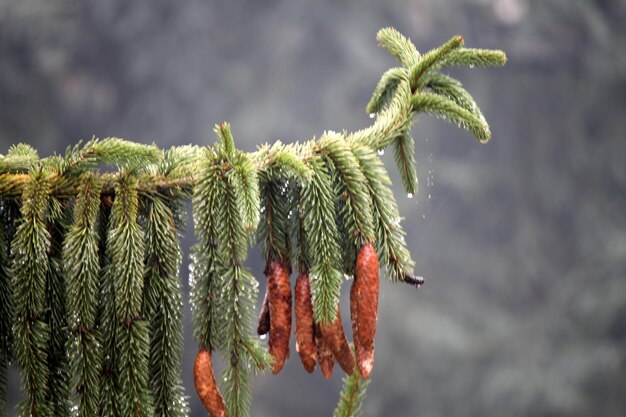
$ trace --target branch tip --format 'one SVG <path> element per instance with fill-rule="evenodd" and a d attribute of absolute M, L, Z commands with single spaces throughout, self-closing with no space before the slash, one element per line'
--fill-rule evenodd
<path fill-rule="evenodd" d="M 404 282 L 417 288 L 419 288 L 425 283 L 425 279 L 421 276 L 417 276 L 412 274 L 407 273 L 404 278 Z"/>

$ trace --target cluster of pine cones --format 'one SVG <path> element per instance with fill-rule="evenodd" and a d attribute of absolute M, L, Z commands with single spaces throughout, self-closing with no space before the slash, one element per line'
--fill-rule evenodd
<path fill-rule="evenodd" d="M 296 345 L 303 367 L 310 373 L 314 371 L 317 361 L 326 379 L 330 378 L 336 361 L 347 374 L 353 374 L 356 366 L 363 378 L 368 378 L 372 372 L 374 360 L 374 341 L 376 330 L 379 283 L 379 266 L 377 254 L 372 244 L 365 244 L 359 251 L 356 264 L 356 272 L 350 295 L 350 308 L 356 361 L 344 332 L 339 307 L 334 322 L 322 325 L 314 322 L 309 279 L 308 273 L 301 273 L 295 283 Z M 266 294 L 259 320 L 258 335 L 269 334 L 269 351 L 274 359 L 272 372 L 276 374 L 280 371 L 289 355 L 289 341 L 291 332 L 292 312 L 292 298 L 289 277 L 289 267 L 276 261 L 271 261 L 266 271 L 268 281 Z"/>
<path fill-rule="evenodd" d="M 356 272 L 350 293 L 350 308 L 356 361 L 343 329 L 339 307 L 334 322 L 322 325 L 314 322 L 309 279 L 308 273 L 302 273 L 298 276 L 295 287 L 296 347 L 304 368 L 310 373 L 314 371 L 317 361 L 322 371 L 327 380 L 331 377 L 335 363 L 338 362 L 343 371 L 352 376 L 357 366 L 362 378 L 368 378 L 372 372 L 374 361 L 374 341 L 376 330 L 379 284 L 379 264 L 376 252 L 372 244 L 366 244 L 359 250 L 356 263 Z M 275 375 L 282 369 L 289 354 L 292 317 L 292 297 L 290 281 L 290 266 L 277 261 L 270 261 L 266 267 L 267 289 L 260 315 L 257 331 L 260 336 L 269 335 L 269 352 L 273 358 L 272 371 Z M 202 347 L 196 358 L 194 369 L 194 377 L 196 388 L 204 406 L 212 417 L 227 417 L 226 407 L 214 378 L 211 353 Z"/>

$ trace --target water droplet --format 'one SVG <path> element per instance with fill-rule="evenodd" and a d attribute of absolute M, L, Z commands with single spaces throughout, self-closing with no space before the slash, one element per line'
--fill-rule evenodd
<path fill-rule="evenodd" d="M 267 338 L 267 334 L 262 334 L 264 335 L 260 335 L 260 339 L 263 340 L 265 340 Z"/>
<path fill-rule="evenodd" d="M 374 113 L 370 113 L 369 116 L 371 119 L 375 118 L 376 116 L 376 114 Z"/>
<path fill-rule="evenodd" d="M 384 149 L 380 149 L 376 152 L 378 152 L 378 155 L 384 155 Z"/>
<path fill-rule="evenodd" d="M 426 219 L 426 214 L 422 214 L 422 219 Z"/>
<path fill-rule="evenodd" d="M 430 193 L 428 196 L 428 199 L 432 199 L 430 198 L 432 197 Z"/>
<path fill-rule="evenodd" d="M 472 69 L 476 66 L 474 64 L 470 64 L 469 67 L 469 68 L 473 68 Z"/>
<path fill-rule="evenodd" d="M 412 194 L 414 193 L 408 193 L 407 196 L 408 199 L 412 199 L 414 195 Z"/>

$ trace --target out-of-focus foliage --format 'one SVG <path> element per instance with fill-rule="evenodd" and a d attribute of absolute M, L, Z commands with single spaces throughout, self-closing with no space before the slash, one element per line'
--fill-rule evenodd
<path fill-rule="evenodd" d="M 427 285 L 417 293 L 401 287 L 383 289 L 377 345 L 377 366 L 366 402 L 366 415 L 424 416 L 526 415 L 619 416 L 625 407 L 626 360 L 626 230 L 626 170 L 623 114 L 626 110 L 626 6 L 622 0 L 585 1 L 581 0 L 346 1 L 292 2 L 286 0 L 233 2 L 172 1 L 100 2 L 1 1 L 0 7 L 0 153 L 6 154 L 10 143 L 29 142 L 44 155 L 62 151 L 79 138 L 115 136 L 166 146 L 183 143 L 207 144 L 213 122 L 228 119 L 237 128 L 239 145 L 249 150 L 264 141 L 303 139 L 326 128 L 355 130 L 370 123 L 363 110 L 381 72 L 395 63 L 374 44 L 373 35 L 379 27 L 393 25 L 410 37 L 421 52 L 459 32 L 470 45 L 504 49 L 510 57 L 506 69 L 459 76 L 491 122 L 493 142 L 479 148 L 462 133 L 426 116 L 413 126 L 420 191 L 413 199 L 398 198 L 408 243 Z M 341 381 L 338 375 L 330 384 L 305 373 L 293 359 L 279 378 L 260 378 L 256 384 L 256 415 L 331 415 Z M 185 385 L 190 388 L 192 355 L 185 355 Z M 257 254 L 251 254 L 250 269 L 257 275 L 263 270 Z M 200 404 L 192 402 L 193 415 L 202 415 Z M 399 178 L 393 177 L 397 197 L 401 191 Z M 195 350 L 189 333 L 186 345 Z"/>

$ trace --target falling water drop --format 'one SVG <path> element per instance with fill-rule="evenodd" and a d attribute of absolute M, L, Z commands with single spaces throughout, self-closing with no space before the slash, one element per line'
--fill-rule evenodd
<path fill-rule="evenodd" d="M 414 193 L 408 193 L 407 196 L 408 199 L 412 199 L 414 195 L 412 194 Z"/>
<path fill-rule="evenodd" d="M 380 149 L 376 152 L 378 152 L 378 155 L 384 155 L 384 149 Z"/>
<path fill-rule="evenodd" d="M 375 118 L 376 116 L 376 114 L 374 113 L 370 113 L 369 116 L 371 119 Z"/>
<path fill-rule="evenodd" d="M 267 338 L 267 334 L 262 334 L 264 335 L 260 335 L 260 339 L 263 340 L 265 340 Z"/>

